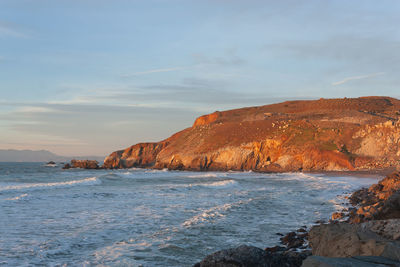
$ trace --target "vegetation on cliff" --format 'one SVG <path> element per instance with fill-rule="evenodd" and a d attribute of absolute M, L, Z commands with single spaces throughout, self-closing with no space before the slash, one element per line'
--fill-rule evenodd
<path fill-rule="evenodd" d="M 144 167 L 192 170 L 251 170 L 276 172 L 293 171 L 367 170 L 371 169 L 397 167 L 400 161 L 399 145 L 400 137 L 400 100 L 388 97 L 364 97 L 360 98 L 324 99 L 305 101 L 289 101 L 277 104 L 218 112 L 199 117 L 190 128 L 185 129 L 158 143 L 141 143 L 113 153 L 104 160 L 104 168 L 117 168 Z"/>

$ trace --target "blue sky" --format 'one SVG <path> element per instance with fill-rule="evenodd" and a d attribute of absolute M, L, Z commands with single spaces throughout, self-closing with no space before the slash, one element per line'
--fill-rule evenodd
<path fill-rule="evenodd" d="M 348 97 L 375 95 L 400 96 L 399 84 L 400 80 L 400 1 L 346 0 L 239 1 L 231 0 L 194 1 L 186 0 L 131 1 L 117 0 L 0 0 L 0 149 L 47 149 L 62 155 L 103 155 L 138 142 L 162 140 L 175 132 L 191 125 L 197 116 L 219 110 L 272 103 L 290 99 Z"/>

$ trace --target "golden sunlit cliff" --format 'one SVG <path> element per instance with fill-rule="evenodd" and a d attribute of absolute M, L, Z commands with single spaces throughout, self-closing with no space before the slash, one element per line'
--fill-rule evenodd
<path fill-rule="evenodd" d="M 248 170 L 274 172 L 295 171 L 322 171 L 365 170 L 396 167 L 400 165 L 400 152 L 399 148 L 400 134 L 400 100 L 388 97 L 362 97 L 360 98 L 326 99 L 303 101 L 289 101 L 276 104 L 217 112 L 197 118 L 192 127 L 185 129 L 158 143 L 140 143 L 123 150 L 114 152 L 105 159 L 103 167 L 108 168 L 120 168 L 141 167 L 162 169 L 163 168 L 183 170 Z"/>

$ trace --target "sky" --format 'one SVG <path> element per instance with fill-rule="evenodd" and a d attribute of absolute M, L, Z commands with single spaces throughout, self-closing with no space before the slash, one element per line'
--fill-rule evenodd
<path fill-rule="evenodd" d="M 61 155 L 104 155 L 140 142 L 161 140 L 180 130 L 191 126 L 197 116 L 220 110 L 266 104 L 296 99 L 309 99 L 382 95 L 400 98 L 400 0 L 307 0 L 259 0 L 142 0 L 0 0 L 0 149 L 46 149 Z"/>

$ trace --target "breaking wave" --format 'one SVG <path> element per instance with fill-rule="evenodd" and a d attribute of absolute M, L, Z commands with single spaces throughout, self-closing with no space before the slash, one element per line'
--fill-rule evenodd
<path fill-rule="evenodd" d="M 0 185 L 0 192 L 8 191 L 29 190 L 52 188 L 67 187 L 81 185 L 94 185 L 99 184 L 102 182 L 96 177 L 90 177 L 84 179 L 61 182 L 45 183 L 25 183 L 21 184 L 5 185 Z"/>
<path fill-rule="evenodd" d="M 242 205 L 250 203 L 250 202 L 254 200 L 251 198 L 249 198 L 251 199 L 238 201 L 233 203 L 229 203 L 213 207 L 209 209 L 205 210 L 199 214 L 194 216 L 187 220 L 181 225 L 184 227 L 190 227 L 201 223 L 208 222 L 209 222 L 215 219 L 224 217 L 227 216 L 223 213 L 233 208 L 238 207 Z"/>

